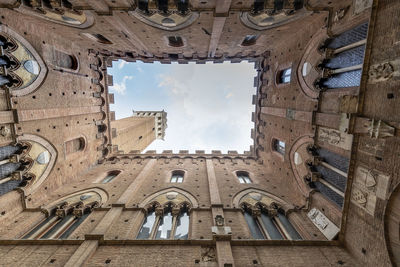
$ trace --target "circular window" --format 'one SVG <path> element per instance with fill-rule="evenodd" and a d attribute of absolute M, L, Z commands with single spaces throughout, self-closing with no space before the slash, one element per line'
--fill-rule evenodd
<path fill-rule="evenodd" d="M 40 68 L 37 62 L 38 61 L 32 60 L 28 60 L 23 63 L 24 68 L 30 73 L 36 75 L 38 75 L 40 70 Z"/>
<path fill-rule="evenodd" d="M 40 153 L 36 160 L 39 164 L 43 165 L 48 163 L 50 160 L 50 153 L 47 151 L 43 151 L 45 152 Z"/>

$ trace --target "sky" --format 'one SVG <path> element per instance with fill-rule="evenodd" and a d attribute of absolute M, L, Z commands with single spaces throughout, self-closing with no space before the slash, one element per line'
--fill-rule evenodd
<path fill-rule="evenodd" d="M 230 150 L 235 150 L 241 153 L 248 151 L 253 142 L 250 136 L 254 124 L 251 120 L 251 113 L 256 109 L 252 102 L 252 95 L 257 92 L 253 84 L 256 73 L 253 63 L 244 62 L 234 63 L 227 62 L 216 64 L 209 62 L 205 64 L 180 64 L 174 63 L 168 64 L 119 61 L 113 61 L 113 67 L 108 69 L 108 73 L 113 75 L 113 86 L 109 87 L 110 93 L 114 93 L 115 104 L 111 104 L 110 109 L 116 112 L 116 119 L 132 116 L 132 110 L 154 111 L 163 110 L 167 112 L 167 128 L 164 140 L 156 140 L 145 150 L 156 150 L 158 154 L 165 150 L 172 150 L 176 153 L 180 150 L 188 150 L 193 153 L 197 150 L 204 150 L 209 153 L 213 150 L 221 150 L 223 154 Z"/>

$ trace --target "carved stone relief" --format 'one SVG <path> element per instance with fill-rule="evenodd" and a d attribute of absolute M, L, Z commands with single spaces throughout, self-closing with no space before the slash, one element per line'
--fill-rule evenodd
<path fill-rule="evenodd" d="M 377 83 L 379 82 L 386 81 L 392 78 L 394 74 L 394 67 L 392 63 L 393 62 L 387 62 L 383 63 L 377 64 L 371 66 L 368 74 L 369 76 L 369 83 Z"/>
<path fill-rule="evenodd" d="M 373 0 L 355 0 L 354 3 L 354 9 L 353 14 L 356 15 L 360 14 L 362 12 L 366 9 L 370 8 L 372 6 Z"/>
<path fill-rule="evenodd" d="M 201 250 L 201 258 L 203 262 L 216 262 L 216 255 L 215 248 L 213 247 L 202 247 Z"/>
<path fill-rule="evenodd" d="M 339 232 L 339 228 L 332 222 L 319 210 L 315 208 L 312 208 L 308 213 L 307 215 L 313 223 L 324 235 L 328 240 L 332 240 L 338 233 Z"/>
<path fill-rule="evenodd" d="M 348 7 L 344 8 L 342 8 L 336 11 L 334 17 L 333 22 L 336 23 L 340 21 L 342 19 L 343 19 L 347 12 Z"/>
<path fill-rule="evenodd" d="M 354 179 L 352 191 L 351 198 L 352 203 L 356 205 L 368 213 L 374 216 L 375 212 L 377 199 L 378 198 L 385 200 L 387 198 L 390 176 L 372 169 L 368 169 L 368 167 L 364 166 L 357 166 Z"/>
<path fill-rule="evenodd" d="M 334 129 L 322 127 L 318 127 L 318 141 L 322 142 L 326 142 L 330 144 L 331 145 L 339 147 L 346 150 L 351 150 L 352 141 L 353 139 L 353 135 L 347 134 Z"/>

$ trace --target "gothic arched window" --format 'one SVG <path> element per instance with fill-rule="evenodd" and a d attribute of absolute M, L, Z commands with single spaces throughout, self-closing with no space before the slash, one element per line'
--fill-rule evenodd
<path fill-rule="evenodd" d="M 349 159 L 323 148 L 318 147 L 314 145 L 307 148 L 307 151 L 313 156 L 313 160 L 305 162 L 308 168 L 310 173 L 304 177 L 305 181 L 311 188 L 315 188 L 327 198 L 340 207 L 342 207 L 344 202 L 344 197 L 347 181 L 347 175 L 349 164 Z"/>
<path fill-rule="evenodd" d="M 183 39 L 179 36 L 169 36 L 168 38 L 168 42 L 169 46 L 174 47 L 182 47 L 184 44 Z"/>
<path fill-rule="evenodd" d="M 364 23 L 354 28 L 328 40 L 325 43 L 320 49 L 325 51 L 326 57 L 319 66 L 323 71 L 322 78 L 317 79 L 315 83 L 316 87 L 321 89 L 326 88 L 342 88 L 359 86 L 361 81 L 362 69 L 364 59 L 364 55 L 368 30 L 368 23 Z"/>
<path fill-rule="evenodd" d="M 178 206 L 172 204 L 172 203 L 168 203 L 161 207 L 156 204 L 147 209 L 147 214 L 137 237 L 137 239 L 157 239 L 161 240 L 166 239 L 188 239 L 189 229 L 189 223 L 190 219 L 189 214 L 190 207 L 188 203 L 183 203 Z"/>
<path fill-rule="evenodd" d="M 273 139 L 272 144 L 273 150 L 279 153 L 284 156 L 285 154 L 285 142 L 281 141 L 277 139 Z"/>
<path fill-rule="evenodd" d="M 238 179 L 241 184 L 251 184 L 252 182 L 249 176 L 249 173 L 244 171 L 238 171 L 237 170 L 236 175 Z"/>
<path fill-rule="evenodd" d="M 49 216 L 24 235 L 23 235 L 22 239 L 67 239 L 90 214 L 94 208 L 98 207 L 102 201 L 100 195 L 94 191 L 90 192 L 74 195 L 54 207 L 50 211 L 50 216 Z"/>
<path fill-rule="evenodd" d="M 170 182 L 173 183 L 182 183 L 184 179 L 184 173 L 185 172 L 177 170 L 179 171 L 173 171 L 171 177 Z"/>
<path fill-rule="evenodd" d="M 301 237 L 287 218 L 283 210 L 278 207 L 273 205 L 269 207 L 264 207 L 266 206 L 262 204 L 258 204 L 255 206 L 251 206 L 243 202 L 242 206 L 245 219 L 248 225 L 250 231 L 254 239 L 285 240 L 283 239 L 294 240 L 301 240 Z"/>

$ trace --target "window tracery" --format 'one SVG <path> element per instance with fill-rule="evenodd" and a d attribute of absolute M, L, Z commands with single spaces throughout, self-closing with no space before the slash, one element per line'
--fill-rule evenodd
<path fill-rule="evenodd" d="M 251 192 L 242 197 L 240 204 L 245 220 L 254 239 L 286 240 L 301 240 L 302 238 L 287 217 L 282 205 L 269 197 L 260 193 L 255 192 Z"/>
<path fill-rule="evenodd" d="M 194 22 L 199 16 L 198 12 L 191 11 L 190 7 L 189 0 L 138 0 L 137 5 L 137 9 L 129 14 L 147 24 L 164 30 L 173 31 L 181 29 L 188 26 Z"/>
<path fill-rule="evenodd" d="M 368 23 L 364 23 L 352 29 L 332 38 L 327 39 L 320 47 L 319 50 L 324 53 L 325 57 L 317 66 L 322 73 L 321 77 L 316 80 L 314 84 L 316 88 L 320 90 L 324 89 L 352 87 L 360 85 L 362 68 L 364 59 L 364 54 L 366 41 L 368 30 Z"/>
<path fill-rule="evenodd" d="M 281 0 L 254 0 L 251 12 L 243 12 L 239 15 L 242 21 L 246 26 L 258 30 L 263 30 L 290 22 L 296 19 L 300 18 L 308 13 L 305 9 L 303 0 L 291 0 L 287 1 Z"/>
<path fill-rule="evenodd" d="M 94 20 L 89 12 L 84 12 L 74 9 L 70 1 L 66 0 L 25 0 L 19 9 L 20 12 L 25 13 L 45 19 L 57 23 L 77 28 L 87 28 L 93 24 Z"/>
<path fill-rule="evenodd" d="M 82 193 L 76 194 L 61 201 L 49 209 L 49 216 L 24 235 L 23 235 L 22 239 L 67 239 L 74 230 L 89 216 L 93 209 L 100 206 L 102 202 L 102 197 L 95 190 Z"/>
<path fill-rule="evenodd" d="M 189 234 L 190 212 L 192 205 L 186 197 L 179 193 L 173 191 L 161 195 L 157 197 L 149 204 L 145 207 L 144 211 L 146 215 L 141 228 L 137 236 L 137 239 L 157 239 L 161 240 L 168 239 L 189 239 Z"/>
<path fill-rule="evenodd" d="M 34 84 L 36 80 L 40 80 L 39 78 L 41 71 L 47 72 L 42 61 L 38 57 L 37 53 L 27 47 L 18 40 L 5 32 L 1 31 L 0 34 L 0 45 L 2 49 L 0 56 L 0 86 L 8 88 L 11 90 L 21 90 L 29 87 Z"/>

